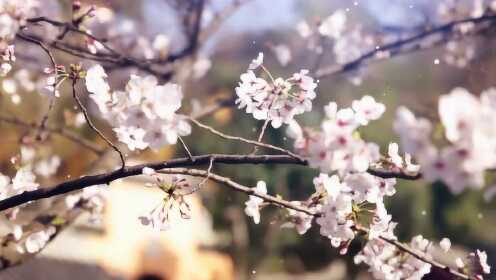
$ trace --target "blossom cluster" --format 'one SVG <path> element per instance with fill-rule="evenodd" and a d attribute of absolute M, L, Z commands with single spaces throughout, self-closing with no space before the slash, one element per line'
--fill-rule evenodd
<path fill-rule="evenodd" d="M 119 140 L 127 145 L 130 150 L 141 150 L 149 147 L 156 150 L 168 144 L 175 144 L 179 136 L 185 136 L 191 134 L 191 128 L 185 116 L 175 113 L 181 106 L 183 95 L 180 85 L 169 83 L 160 86 L 154 76 L 141 77 L 136 75 L 132 75 L 126 86 L 124 91 L 117 91 L 111 92 L 110 87 L 106 80 L 107 76 L 103 68 L 99 65 L 95 65 L 88 70 L 86 76 L 86 88 L 91 93 L 90 98 L 96 103 L 102 116 L 113 126 Z"/>
<path fill-rule="evenodd" d="M 420 280 L 427 273 L 431 270 L 431 264 L 421 260 L 399 249 L 395 246 L 386 240 L 377 238 L 368 241 L 363 248 L 360 253 L 355 256 L 354 260 L 356 264 L 364 263 L 370 266 L 369 270 L 376 279 L 403 279 Z M 468 254 L 464 262 L 460 257 L 455 260 L 456 266 L 456 270 L 463 272 L 470 277 L 474 279 L 484 279 L 483 276 L 490 273 L 491 269 L 487 262 L 487 254 L 483 251 L 477 250 Z M 436 250 L 434 244 L 422 236 L 418 235 L 412 238 L 409 244 L 411 250 L 419 254 L 425 259 L 429 261 L 433 260 L 434 251 Z M 444 237 L 439 244 L 439 248 L 445 253 L 450 253 L 451 241 Z"/>
<path fill-rule="evenodd" d="M 461 193 L 466 187 L 479 188 L 484 187 L 484 175 L 485 171 L 496 167 L 496 125 L 496 89 L 491 88 L 481 93 L 479 99 L 463 88 L 455 88 L 449 94 L 441 96 L 439 102 L 439 116 L 444 129 L 444 133 L 448 144 L 439 149 L 431 140 L 432 126 L 431 122 L 424 118 L 418 118 L 410 111 L 404 107 L 400 107 L 397 111 L 394 126 L 395 132 L 399 134 L 402 148 L 408 153 L 412 154 L 421 166 L 421 171 L 425 179 L 431 182 L 441 180 L 448 186 L 453 193 Z"/>
<path fill-rule="evenodd" d="M 254 70 L 261 67 L 265 71 L 267 70 L 263 66 L 263 55 L 261 52 L 258 57 L 251 63 L 248 71 L 240 76 L 241 81 L 235 90 L 237 97 L 236 102 L 239 108 L 244 108 L 247 113 L 252 114 L 255 119 L 269 121 L 274 128 L 278 128 L 284 123 L 288 123 L 293 120 L 294 116 L 312 110 L 312 100 L 317 96 L 315 91 L 317 84 L 313 78 L 308 75 L 309 71 L 305 70 L 295 73 L 289 79 L 278 78 L 274 79 L 271 74 L 267 72 L 271 80 L 270 82 L 256 75 Z"/>
<path fill-rule="evenodd" d="M 301 37 L 308 41 L 308 47 L 318 53 L 324 52 L 321 37 L 330 42 L 325 44 L 332 46 L 332 52 L 336 64 L 340 65 L 344 65 L 358 59 L 364 54 L 374 48 L 379 38 L 365 32 L 361 25 L 351 25 L 348 18 L 346 10 L 338 9 L 330 15 L 323 19 L 317 22 L 315 27 L 304 21 L 300 22 L 297 26 L 297 31 Z M 355 71 L 349 75 L 349 81 L 356 85 L 361 84 L 362 79 L 362 75 L 361 71 Z M 380 57 L 388 54 L 382 52 L 377 52 Z"/>
<path fill-rule="evenodd" d="M 318 193 L 324 193 L 323 204 L 321 210 L 321 216 L 316 219 L 316 223 L 320 225 L 320 231 L 321 235 L 328 237 L 331 241 L 332 246 L 339 247 L 342 254 L 346 253 L 349 243 L 354 239 L 356 226 L 364 224 L 370 228 L 368 239 L 374 239 L 394 228 L 395 223 L 391 222 L 391 215 L 388 214 L 383 203 L 384 196 L 392 196 L 396 191 L 394 187 L 396 182 L 395 179 L 384 179 L 373 176 L 367 173 L 347 174 L 341 183 L 337 174 L 330 177 L 326 174 L 320 174 L 320 176 L 314 179 L 314 184 Z"/>
<path fill-rule="evenodd" d="M 425 274 L 429 273 L 431 269 L 431 265 L 401 251 L 393 245 L 381 239 L 372 239 L 374 240 L 369 240 L 362 250 L 354 259 L 355 263 L 364 263 L 370 266 L 369 270 L 376 279 L 403 279 L 420 280 Z M 414 237 L 413 237 L 410 243 L 410 248 L 426 256 L 430 257 L 432 249 L 430 241 L 419 235 Z"/>
<path fill-rule="evenodd" d="M 15 60 L 14 51 L 14 45 L 11 44 L 20 28 L 25 25 L 27 18 L 33 14 L 34 10 L 39 4 L 36 0 L 19 1 L 15 0 L 0 0 L 0 55 L 1 59 L 0 70 L 0 76 L 5 76 L 12 68 L 12 64 Z"/>
<path fill-rule="evenodd" d="M 336 171 L 342 176 L 349 172 L 363 172 L 367 170 L 371 164 L 380 160 L 379 146 L 373 143 L 368 143 L 359 137 L 357 130 L 360 126 L 367 125 L 370 121 L 379 119 L 385 111 L 385 107 L 383 104 L 376 102 L 374 98 L 370 96 L 364 96 L 362 99 L 353 101 L 352 107 L 348 108 L 338 109 L 336 103 L 332 102 L 325 106 L 326 118 L 321 125 L 321 131 L 317 131 L 309 129 L 302 129 L 296 122 L 292 122 L 288 128 L 288 135 L 295 140 L 294 148 L 301 155 L 307 158 L 311 167 L 318 168 L 323 172 L 327 173 Z"/>

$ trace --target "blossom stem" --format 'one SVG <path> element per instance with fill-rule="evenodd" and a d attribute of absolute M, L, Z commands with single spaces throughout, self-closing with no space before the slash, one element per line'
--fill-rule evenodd
<path fill-rule="evenodd" d="M 184 141 L 181 136 L 178 136 L 178 138 L 182 146 L 186 152 L 188 156 L 190 159 L 190 160 L 194 161 L 194 158 L 188 147 Z"/>
<path fill-rule="evenodd" d="M 73 97 L 75 100 L 79 108 L 83 113 L 85 119 L 89 127 L 95 132 L 111 147 L 117 152 L 120 158 L 121 164 L 121 170 L 125 169 L 126 163 L 125 164 L 125 159 L 123 154 L 118 147 L 114 144 L 94 125 L 90 118 L 87 110 L 83 104 L 82 103 L 78 95 L 77 96 L 76 85 L 77 79 L 73 79 L 72 82 L 72 87 Z"/>

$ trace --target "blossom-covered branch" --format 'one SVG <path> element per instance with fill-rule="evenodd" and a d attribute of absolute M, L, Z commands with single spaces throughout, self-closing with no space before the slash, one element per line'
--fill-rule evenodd
<path fill-rule="evenodd" d="M 382 45 L 373 46 L 373 48 L 353 60 L 340 65 L 326 67 L 319 69 L 315 72 L 315 76 L 320 78 L 354 70 L 366 63 L 370 61 L 381 60 L 405 53 L 409 53 L 413 50 L 418 51 L 440 45 L 459 35 L 459 31 L 457 27 L 468 24 L 474 24 L 476 28 L 482 26 L 482 30 L 486 30 L 496 22 L 496 15 L 483 15 L 479 17 L 474 17 L 457 20 L 435 27 L 426 27 L 426 30 L 412 36 Z M 425 39 L 440 35 L 440 38 L 435 38 L 427 44 L 422 43 Z M 480 32 L 465 34 L 471 36 L 482 33 Z"/>
<path fill-rule="evenodd" d="M 244 164 L 278 164 L 307 165 L 307 162 L 287 155 L 237 155 L 215 154 L 203 155 L 193 156 L 193 161 L 189 157 L 183 158 L 178 158 L 167 161 L 130 166 L 110 172 L 93 175 L 84 176 L 80 178 L 66 181 L 49 187 L 44 187 L 33 191 L 25 192 L 15 196 L 10 197 L 0 201 L 0 211 L 21 205 L 28 202 L 63 194 L 95 185 L 106 185 L 118 179 L 132 176 L 141 175 L 143 167 L 148 167 L 157 170 L 174 167 L 197 166 L 208 164 L 211 157 L 215 158 L 215 163 L 235 165 Z M 372 169 L 369 171 L 385 178 L 397 178 L 415 180 L 418 176 L 410 176 L 396 172 L 381 171 Z"/>
<path fill-rule="evenodd" d="M 244 193 L 248 195 L 262 199 L 265 202 L 290 211 L 296 211 L 305 215 L 317 218 L 321 217 L 322 213 L 301 205 L 299 202 L 293 202 L 285 200 L 279 196 L 274 196 L 258 191 L 258 188 L 251 188 L 238 183 L 227 177 L 222 176 L 209 172 L 201 170 L 184 168 L 166 168 L 158 171 L 158 173 L 165 174 L 178 174 L 196 177 L 203 177 L 226 186 L 235 191 Z M 418 260 L 438 269 L 445 271 L 450 274 L 461 279 L 476 279 L 464 273 L 438 262 L 434 260 L 423 252 L 412 248 L 406 244 L 400 242 L 389 236 L 379 236 L 378 238 L 394 246 L 400 251 L 410 255 Z M 368 235 L 370 230 L 364 227 L 356 225 L 354 229 L 358 232 Z"/>

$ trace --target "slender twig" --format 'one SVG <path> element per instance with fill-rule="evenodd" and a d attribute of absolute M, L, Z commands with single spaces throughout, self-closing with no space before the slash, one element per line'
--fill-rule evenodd
<path fill-rule="evenodd" d="M 216 135 L 225 139 L 234 140 L 250 144 L 252 145 L 266 148 L 281 152 L 303 161 L 303 159 L 298 155 L 288 150 L 273 145 L 251 140 L 236 136 L 232 136 L 218 131 L 212 127 L 204 124 L 193 118 L 190 118 L 191 122 L 200 127 L 207 130 L 212 133 Z"/>
<path fill-rule="evenodd" d="M 91 151 L 98 155 L 102 155 L 104 153 L 104 149 L 103 149 L 94 143 L 85 139 L 79 135 L 71 131 L 64 128 L 58 128 L 47 126 L 43 129 L 47 132 L 57 134 L 81 146 L 82 147 Z M 39 129 L 40 124 L 32 122 L 32 123 L 27 122 L 14 117 L 0 116 L 0 122 L 8 123 L 14 125 L 35 129 Z"/>
<path fill-rule="evenodd" d="M 225 98 L 227 99 L 222 99 L 216 100 L 214 104 L 205 107 L 201 110 L 197 112 L 193 112 L 190 116 L 191 118 L 198 119 L 203 118 L 212 114 L 223 108 L 228 107 L 230 107 L 234 105 L 235 98 Z"/>
<path fill-rule="evenodd" d="M 57 80 L 57 64 L 53 55 L 49 48 L 41 41 L 19 34 L 17 35 L 24 40 L 37 44 L 47 55 L 49 58 L 52 65 L 53 76 L 54 74 L 55 76 L 55 84 L 57 83 L 56 78 Z M 57 90 L 55 85 L 53 85 L 53 93 L 52 91 L 53 96 L 51 96 L 49 100 L 49 104 L 46 112 L 43 116 L 40 122 L 37 139 L 41 133 L 45 128 L 47 124 L 49 117 L 49 115 L 55 103 L 56 93 Z"/>
<path fill-rule="evenodd" d="M 93 131 L 97 133 L 100 138 L 101 138 L 111 147 L 117 152 L 120 158 L 121 162 L 121 169 L 124 169 L 126 164 L 124 156 L 122 152 L 119 148 L 108 139 L 93 123 L 90 118 L 87 110 L 81 101 L 76 91 L 76 85 L 77 79 L 73 79 L 72 82 L 72 87 L 73 97 L 77 104 L 80 110 L 82 111 L 86 121 L 88 125 Z"/>
<path fill-rule="evenodd" d="M 265 133 L 265 131 L 270 121 L 269 117 L 268 116 L 266 120 L 265 120 L 263 125 L 261 129 L 258 137 L 256 142 L 259 143 L 263 143 L 261 142 Z M 254 147 L 251 154 L 256 154 L 258 150 L 258 146 L 254 146 Z"/>
<path fill-rule="evenodd" d="M 269 122 L 271 121 L 268 118 L 264 123 L 262 127 L 258 137 L 257 142 L 261 142 L 265 133 L 267 127 Z"/>
<path fill-rule="evenodd" d="M 211 172 L 212 171 L 215 159 L 215 156 L 212 156 L 210 159 L 209 165 L 206 171 L 206 174 L 200 183 L 198 183 L 196 187 L 193 188 L 187 193 L 183 195 L 188 195 L 196 192 L 201 189 L 210 178 Z M 159 171 L 157 172 L 162 173 L 166 174 L 164 173 L 166 172 Z"/>
<path fill-rule="evenodd" d="M 200 42 L 204 42 L 211 37 L 214 33 L 216 33 L 225 21 L 232 15 L 241 7 L 245 4 L 254 0 L 234 0 L 227 5 L 220 11 L 214 14 L 211 22 L 201 31 L 199 39 Z"/>
<path fill-rule="evenodd" d="M 183 148 L 186 152 L 189 158 L 193 161 L 194 161 L 194 158 L 188 147 L 184 141 L 181 136 L 178 136 L 178 138 Z"/>

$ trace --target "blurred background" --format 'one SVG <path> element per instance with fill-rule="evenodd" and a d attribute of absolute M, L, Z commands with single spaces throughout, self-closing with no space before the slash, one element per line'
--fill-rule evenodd
<path fill-rule="evenodd" d="M 193 217 L 189 220 L 179 220 L 171 230 L 160 234 L 148 232 L 139 224 L 137 217 L 150 210 L 157 199 L 156 193 L 144 187 L 141 178 L 113 182 L 108 189 L 108 200 L 101 222 L 92 224 L 84 214 L 49 244 L 46 250 L 33 260 L 0 273 L 0 279 L 302 279 L 371 279 L 365 267 L 353 265 L 353 257 L 363 244 L 353 243 L 348 254 L 342 257 L 314 227 L 301 237 L 293 229 L 281 229 L 280 211 L 271 207 L 263 210 L 261 224 L 255 225 L 243 212 L 246 196 L 210 183 L 191 198 Z M 394 37 L 404 33 L 410 34 L 426 24 L 436 24 L 437 1 L 421 0 L 328 1 L 306 0 L 251 0 L 244 4 L 225 21 L 216 34 L 206 39 L 198 55 L 210 58 L 211 67 L 204 77 L 183 84 L 185 112 L 191 111 L 195 106 L 203 107 L 220 98 L 232 97 L 240 76 L 259 52 L 265 52 L 265 64 L 275 76 L 287 77 L 300 69 L 311 68 L 318 59 L 323 67 L 333 59 L 307 49 L 307 42 L 296 31 L 297 24 L 303 20 L 313 22 L 325 18 L 338 9 L 344 9 L 351 24 L 359 24 L 369 33 L 382 32 Z M 455 87 L 464 87 L 477 96 L 484 89 L 496 86 L 496 53 L 494 36 L 470 37 L 468 43 L 477 46 L 475 54 L 464 68 L 450 66 L 443 60 L 446 50 L 444 46 L 406 54 L 366 65 L 361 85 L 350 83 L 349 72 L 320 79 L 313 111 L 297 117 L 302 125 L 317 126 L 323 115 L 323 106 L 333 100 L 343 107 L 350 105 L 352 100 L 368 94 L 388 106 L 384 117 L 361 130 L 363 138 L 379 144 L 384 153 L 389 142 L 399 142 L 392 130 L 392 123 L 396 107 L 406 105 L 419 115 L 437 121 L 437 98 Z M 468 190 L 454 197 L 441 183 L 431 184 L 398 180 L 396 195 L 386 201 L 389 212 L 399 224 L 396 231 L 402 241 L 420 233 L 434 242 L 448 236 L 455 245 L 454 255 L 445 261 L 452 263 L 456 257 L 478 248 L 487 251 L 490 265 L 496 265 L 496 201 L 483 200 L 484 190 Z M 183 44 L 171 1 L 157 0 L 130 1 L 104 0 L 87 2 L 112 9 L 119 27 L 149 38 L 162 34 L 170 37 L 172 49 Z M 306 199 L 313 191 L 312 179 L 319 171 L 289 166 L 235 166 L 217 165 L 214 171 L 246 185 L 255 186 L 257 179 L 266 181 L 270 193 L 278 193 L 291 200 Z M 48 141 L 36 144 L 45 154 L 58 154 L 63 160 L 55 178 L 39 180 L 43 186 L 95 171 L 94 155 L 58 136 L 51 136 Z M 47 105 L 46 97 L 35 89 L 25 88 L 26 80 L 17 81 L 15 94 L 5 84 L 0 94 L 0 112 L 4 115 L 16 116 L 28 121 L 36 121 L 42 116 Z M 206 118 L 205 122 L 226 133 L 254 139 L 261 124 L 235 108 L 225 108 Z M 193 154 L 220 153 L 248 153 L 252 148 L 235 142 L 224 141 L 195 128 L 185 140 Z M 32 132 L 27 128 L 1 123 L 2 135 L 0 139 L 0 172 L 7 174 L 13 170 L 9 160 L 18 154 L 23 139 Z M 70 120 L 77 112 L 73 107 L 68 85 L 63 85 L 54 111 L 50 117 L 50 123 L 69 126 L 83 137 L 105 146 L 87 127 L 74 125 Z M 27 58 L 43 54 L 20 45 L 17 50 L 19 59 L 9 79 L 13 80 L 21 68 L 32 69 L 29 80 L 36 84 L 40 71 Z M 131 163 L 185 156 L 183 150 L 178 144 L 159 151 L 128 155 Z M 43 1 L 43 12 L 60 19 L 70 19 L 70 1 Z M 284 129 L 268 129 L 265 142 L 290 148 L 293 142 L 285 137 Z M 291 61 L 284 67 L 276 58 L 273 47 L 282 44 L 291 48 Z M 123 88 L 130 71 L 115 70 L 109 75 L 114 88 Z M 58 63 L 75 63 L 78 59 L 57 52 Z M 210 5 L 213 12 L 228 4 L 228 0 L 214 0 Z M 113 131 L 100 119 L 97 123 L 109 136 Z M 487 177 L 488 185 L 496 183 L 496 178 Z M 23 100 L 16 106 L 16 98 Z M 99 114 L 92 108 L 95 118 Z"/>

